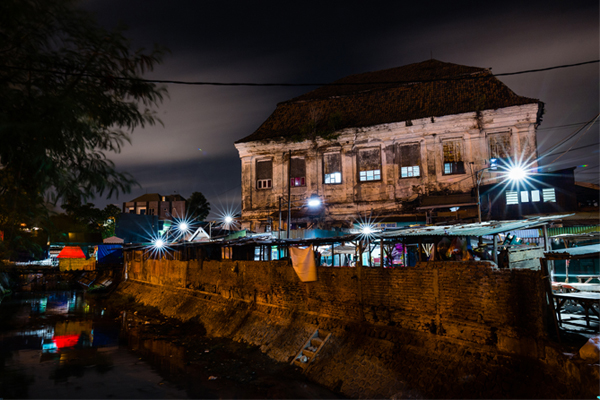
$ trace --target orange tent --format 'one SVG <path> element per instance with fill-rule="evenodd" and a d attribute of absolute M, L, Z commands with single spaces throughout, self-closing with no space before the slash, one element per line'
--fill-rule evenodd
<path fill-rule="evenodd" d="M 58 258 L 66 258 L 70 259 L 77 258 L 81 258 L 85 259 L 86 257 L 82 249 L 78 246 L 65 246 L 61 251 L 57 257 Z"/>

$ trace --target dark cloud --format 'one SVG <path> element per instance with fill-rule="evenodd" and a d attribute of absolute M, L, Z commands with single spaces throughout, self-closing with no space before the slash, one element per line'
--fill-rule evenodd
<path fill-rule="evenodd" d="M 159 1 L 155 0 L 87 0 L 82 3 L 85 8 L 94 12 L 102 25 L 113 28 L 120 20 L 130 27 L 128 33 L 134 46 L 150 47 L 155 42 L 170 48 L 171 54 L 149 77 L 159 79 L 234 82 L 328 82 L 350 74 L 389 68 L 433 58 L 460 64 L 492 68 L 495 74 L 599 59 L 598 1 L 510 1 L 490 3 L 472 2 L 391 2 L 313 1 L 293 2 L 269 1 L 203 2 L 188 0 Z M 252 133 L 274 110 L 277 103 L 306 92 L 312 88 L 270 88 L 169 86 L 170 97 L 157 112 L 165 125 L 136 130 L 133 135 L 133 145 L 125 148 L 121 154 L 111 156 L 119 169 L 131 171 L 144 188 L 119 198 L 119 203 L 146 192 L 189 194 L 194 191 L 202 191 L 212 203 L 235 198 L 239 201 L 240 163 L 233 142 Z M 516 94 L 541 99 L 546 106 L 538 141 L 542 152 L 569 135 L 576 127 L 558 128 L 552 127 L 590 120 L 598 111 L 599 85 L 597 63 L 587 66 L 501 78 Z M 580 165 L 598 166 L 598 128 L 598 124 L 573 147 L 590 146 L 567 154 L 550 167 L 555 169 Z M 598 175 L 581 167 L 576 178 L 598 183 Z M 541 163 L 552 161 L 554 157 L 545 157 Z M 97 205 L 112 201 L 98 199 Z"/>

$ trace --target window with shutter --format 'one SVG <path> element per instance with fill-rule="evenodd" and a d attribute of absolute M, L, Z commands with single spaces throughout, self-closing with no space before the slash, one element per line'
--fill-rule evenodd
<path fill-rule="evenodd" d="M 341 153 L 327 153 L 323 155 L 323 162 L 324 184 L 342 184 Z"/>
<path fill-rule="evenodd" d="M 465 172 L 462 151 L 462 141 L 458 140 L 452 140 L 443 142 L 444 170 L 443 175 L 459 174 L 464 174 Z"/>
<path fill-rule="evenodd" d="M 401 145 L 399 148 L 399 155 L 400 173 L 401 178 L 420 177 L 420 144 L 413 144 L 411 145 Z"/>
<path fill-rule="evenodd" d="M 305 160 L 304 158 L 291 158 L 290 182 L 290 186 L 295 187 L 301 186 L 305 186 L 305 177 L 306 173 Z"/>
<path fill-rule="evenodd" d="M 360 150 L 358 154 L 358 158 L 359 180 L 362 182 L 372 181 L 376 181 L 381 180 L 381 163 L 380 148 L 374 149 L 368 149 Z"/>
<path fill-rule="evenodd" d="M 268 189 L 272 188 L 272 160 L 262 160 L 256 162 L 256 189 Z"/>
<path fill-rule="evenodd" d="M 511 151 L 510 140 L 510 133 L 506 132 L 500 133 L 490 134 L 488 138 L 490 158 L 501 159 L 506 159 L 510 158 Z"/>

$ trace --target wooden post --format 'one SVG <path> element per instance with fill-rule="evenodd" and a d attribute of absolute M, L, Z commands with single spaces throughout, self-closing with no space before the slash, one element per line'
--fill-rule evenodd
<path fill-rule="evenodd" d="M 546 300 L 546 305 L 548 305 L 552 316 L 553 323 L 555 327 L 558 343 L 561 343 L 560 332 L 558 324 L 556 312 L 554 303 L 554 299 L 551 286 L 550 277 L 548 272 L 547 263 L 547 259 L 541 258 L 540 260 L 542 276 L 545 293 L 544 299 Z"/>
<path fill-rule="evenodd" d="M 498 256 L 497 252 L 498 246 L 498 235 L 496 234 L 494 234 L 493 239 L 493 260 L 496 265 L 498 265 Z"/>
<path fill-rule="evenodd" d="M 334 243 L 332 243 L 331 246 L 331 254 L 332 260 L 331 267 L 334 267 L 334 259 L 335 255 L 334 250 Z"/>
<path fill-rule="evenodd" d="M 549 252 L 551 251 L 551 247 L 548 235 L 547 225 L 545 223 L 542 227 L 543 236 L 544 242 L 544 252 Z M 547 263 L 547 267 L 550 273 L 551 278 L 553 278 L 555 274 L 554 261 L 552 260 L 548 260 Z"/>

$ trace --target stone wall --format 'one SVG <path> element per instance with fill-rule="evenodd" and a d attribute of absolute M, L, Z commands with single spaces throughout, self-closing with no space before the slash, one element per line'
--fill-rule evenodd
<path fill-rule="evenodd" d="M 236 299 L 313 313 L 322 316 L 379 325 L 393 326 L 483 345 L 491 345 L 508 352 L 536 354 L 536 342 L 545 337 L 543 291 L 540 271 L 492 269 L 488 264 L 473 262 L 445 262 L 423 263 L 414 268 L 342 268 L 318 267 L 318 282 L 302 283 L 286 261 L 211 261 L 145 260 L 136 256 L 127 269 L 129 278 L 148 283 L 193 289 L 219 295 L 227 299 Z M 522 347 L 521 341 L 527 341 L 530 345 Z"/>
<path fill-rule="evenodd" d="M 305 372 L 312 380 L 350 397 L 470 398 L 515 397 L 525 398 L 540 397 L 540 384 L 544 385 L 544 397 L 586 397 L 597 380 L 597 370 L 567 359 L 545 337 L 542 281 L 539 271 L 492 269 L 485 263 L 440 262 L 420 264 L 413 268 L 344 268 L 318 267 L 318 282 L 301 283 L 288 262 L 144 260 L 140 257 L 128 257 L 126 271 L 129 280 L 119 288 L 122 293 L 135 296 L 137 301 L 158 307 L 164 314 L 184 320 L 195 319 L 204 325 L 208 335 L 226 337 L 255 345 L 275 360 L 289 363 L 316 328 L 332 333 L 331 338 Z M 523 369 L 526 380 L 514 372 Z"/>

